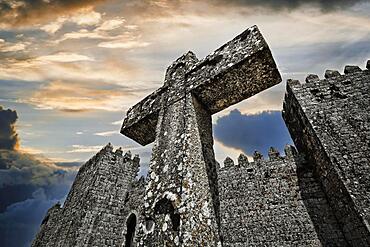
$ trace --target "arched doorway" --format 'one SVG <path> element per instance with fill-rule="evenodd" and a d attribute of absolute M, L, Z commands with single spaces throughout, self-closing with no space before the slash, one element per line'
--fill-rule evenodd
<path fill-rule="evenodd" d="M 175 209 L 171 201 L 166 198 L 163 198 L 157 202 L 154 208 L 155 215 L 156 214 L 169 214 L 172 224 L 172 230 L 177 231 L 179 231 L 180 221 L 180 216 L 179 214 L 175 212 Z"/>
<path fill-rule="evenodd" d="M 127 230 L 125 243 L 125 247 L 131 247 L 133 246 L 133 242 L 134 238 L 136 225 L 137 221 L 136 216 L 135 214 L 131 214 L 128 218 L 126 224 Z"/>

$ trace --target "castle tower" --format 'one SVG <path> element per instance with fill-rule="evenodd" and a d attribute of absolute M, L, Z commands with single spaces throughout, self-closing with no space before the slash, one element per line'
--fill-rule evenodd
<path fill-rule="evenodd" d="M 136 155 L 133 159 L 129 152 L 122 156 L 122 151 L 118 148 L 114 153 L 111 143 L 104 148 L 81 167 L 74 182 L 63 207 L 58 204 L 51 208 L 43 221 L 39 232 L 32 245 L 33 247 L 56 246 L 62 247 L 71 246 L 121 246 L 126 237 L 126 223 L 129 212 L 124 211 L 127 198 L 137 175 L 139 164 L 139 159 Z M 134 215 L 138 218 L 141 215 Z M 134 236 L 131 232 L 131 238 Z"/>
<path fill-rule="evenodd" d="M 284 104 L 283 116 L 298 150 L 306 155 L 309 162 L 313 164 L 315 173 L 319 178 L 332 208 L 347 240 L 351 246 L 370 246 L 370 117 L 370 61 L 367 61 L 367 70 L 362 70 L 356 66 L 346 66 L 342 75 L 337 71 L 329 70 L 325 71 L 325 79 L 321 79 L 316 75 L 308 75 L 305 85 L 293 80 L 288 81 Z"/>

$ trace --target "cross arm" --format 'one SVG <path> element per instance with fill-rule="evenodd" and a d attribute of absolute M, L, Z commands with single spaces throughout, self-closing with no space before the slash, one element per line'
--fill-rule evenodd
<path fill-rule="evenodd" d="M 146 97 L 141 101 L 129 109 L 123 121 L 123 124 L 121 128 L 121 133 L 143 145 L 149 144 L 155 140 L 155 133 L 159 110 L 160 110 L 160 103 L 162 95 L 163 95 L 168 87 L 164 86 L 155 91 L 151 94 Z"/>
<path fill-rule="evenodd" d="M 256 26 L 252 26 L 199 62 L 187 73 L 187 88 L 192 91 L 207 108 L 213 114 L 254 95 L 268 88 L 281 82 L 281 77 L 268 46 L 262 35 Z"/>

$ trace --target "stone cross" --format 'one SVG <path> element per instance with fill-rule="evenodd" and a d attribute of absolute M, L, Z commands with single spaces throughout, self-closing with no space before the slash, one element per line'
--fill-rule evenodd
<path fill-rule="evenodd" d="M 141 235 L 139 245 L 144 246 L 216 246 L 221 245 L 222 238 L 219 234 L 219 205 L 217 181 L 217 163 L 214 157 L 211 115 L 254 95 L 280 82 L 281 78 L 268 46 L 257 27 L 253 26 L 222 46 L 199 62 L 194 53 L 188 52 L 176 60 L 173 64 L 168 67 L 165 77 L 164 85 L 131 108 L 123 122 L 121 133 L 131 138 L 140 144 L 145 145 L 155 141 L 149 168 L 149 178 L 145 194 L 145 221 L 139 231 Z"/>

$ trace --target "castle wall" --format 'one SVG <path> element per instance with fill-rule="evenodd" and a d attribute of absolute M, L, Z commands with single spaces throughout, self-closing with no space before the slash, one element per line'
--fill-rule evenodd
<path fill-rule="evenodd" d="M 274 149 L 270 150 L 270 160 L 263 160 L 260 154 L 256 153 L 254 162 L 249 163 L 246 156 L 241 155 L 237 165 L 228 157 L 225 161 L 225 166 L 220 168 L 219 175 L 220 208 L 221 220 L 221 230 L 224 246 L 347 246 L 341 231 L 318 181 L 314 177 L 311 166 L 300 157 L 294 155 L 295 151 L 292 147 L 286 147 L 286 157 L 280 157 Z"/>
<path fill-rule="evenodd" d="M 37 235 L 32 244 L 32 246 L 52 246 L 52 243 L 56 242 L 55 241 L 56 235 L 57 225 L 59 221 L 61 213 L 61 205 L 58 203 L 49 209 L 41 224 L 40 229 Z"/>
<path fill-rule="evenodd" d="M 124 240 L 123 232 L 126 225 L 124 211 L 124 202 L 127 193 L 137 173 L 139 164 L 139 158 L 135 156 L 132 160 L 131 154 L 127 153 L 123 156 L 121 149 L 114 152 L 112 146 L 108 145 L 81 167 L 64 204 L 63 208 L 53 207 L 48 213 L 32 246 L 95 246 L 121 246 Z"/>
<path fill-rule="evenodd" d="M 287 85 L 287 91 L 284 104 L 284 117 L 293 139 L 299 151 L 306 154 L 309 161 L 314 165 L 314 169 L 320 180 L 338 220 L 339 220 L 346 238 L 351 246 L 370 246 L 370 240 L 370 138 L 370 70 L 361 71 L 357 66 L 346 66 L 345 75 L 341 75 L 336 71 L 326 71 L 326 79 L 321 80 L 315 75 L 308 76 L 305 84 L 301 84 L 297 81 L 289 81 Z M 370 69 L 370 62 L 366 68 Z"/>
<path fill-rule="evenodd" d="M 125 243 L 128 236 L 129 232 L 127 225 L 128 220 L 130 216 L 135 215 L 136 221 L 137 221 L 134 235 L 132 245 L 135 246 L 139 243 L 139 241 L 142 237 L 142 232 L 139 230 L 144 227 L 145 219 L 143 215 L 144 209 L 144 204 L 145 186 L 146 182 L 142 176 L 139 180 L 133 182 L 126 196 L 124 201 L 123 218 L 126 226 L 123 230 L 123 236 Z"/>

